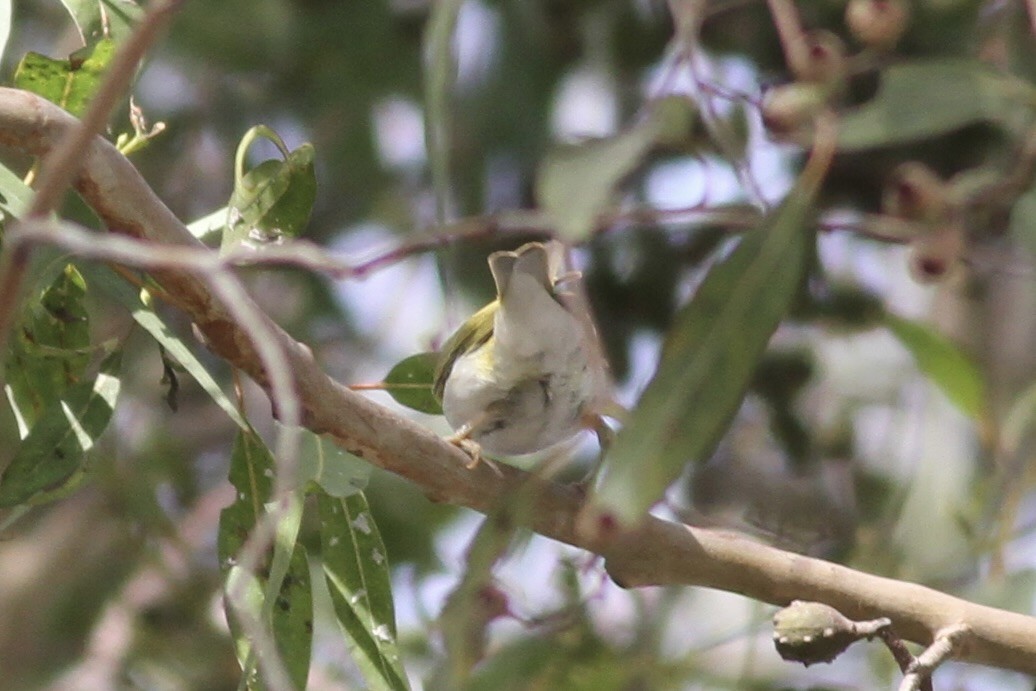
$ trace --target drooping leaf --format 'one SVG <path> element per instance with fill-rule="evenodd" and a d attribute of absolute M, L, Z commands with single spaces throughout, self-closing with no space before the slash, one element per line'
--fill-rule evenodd
<path fill-rule="evenodd" d="M 317 495 L 321 523 L 321 539 L 323 568 L 337 619 L 348 641 L 354 659 L 367 683 L 367 688 L 377 691 L 409 689 L 409 685 L 398 653 L 393 601 L 386 552 L 363 493 L 356 493 L 344 498 L 337 498 L 324 494 Z"/>
<path fill-rule="evenodd" d="M 222 389 L 208 370 L 181 338 L 171 329 L 149 303 L 145 303 L 140 292 L 112 272 L 111 268 L 100 266 L 86 266 L 83 271 L 98 289 L 116 300 L 129 310 L 134 320 L 162 346 L 210 396 L 217 405 L 242 429 L 250 427 L 234 403 Z"/>
<path fill-rule="evenodd" d="M 35 93 L 60 106 L 73 115 L 82 115 L 100 84 L 108 64 L 114 55 L 116 44 L 112 39 L 103 39 L 94 44 L 82 49 L 65 60 L 56 60 L 31 51 L 24 56 L 15 73 L 14 82 L 16 87 Z"/>
<path fill-rule="evenodd" d="M 236 598 L 237 603 L 246 609 L 246 615 L 270 629 L 280 658 L 296 688 L 304 688 L 308 674 L 312 645 L 312 596 L 307 553 L 297 540 L 302 514 L 302 500 L 297 494 L 285 498 L 287 505 L 278 522 L 272 555 L 257 569 L 258 573 L 249 573 L 236 563 L 238 554 L 257 524 L 265 518 L 272 496 L 275 462 L 267 446 L 253 430 L 243 428 L 238 434 L 232 454 L 229 480 L 237 492 L 235 502 L 221 512 L 218 539 L 218 550 L 221 567 L 225 573 L 228 598 Z M 251 690 L 266 688 L 260 665 L 254 658 L 253 646 L 232 604 L 228 601 L 227 612 L 239 659 Z"/>
<path fill-rule="evenodd" d="M 424 352 L 407 357 L 392 367 L 383 382 L 384 389 L 400 404 L 423 413 L 438 415 L 442 415 L 442 406 L 433 393 L 433 387 L 438 354 L 433 352 Z"/>
<path fill-rule="evenodd" d="M 28 502 L 41 502 L 69 489 L 81 476 L 86 455 L 109 424 L 121 387 L 119 372 L 121 361 L 121 351 L 116 351 L 102 362 L 97 376 L 91 380 L 82 381 L 68 389 L 62 396 L 44 409 L 8 466 L 0 476 L 0 507 L 8 507 Z"/>
<path fill-rule="evenodd" d="M 366 487 L 372 468 L 370 464 L 344 450 L 326 437 L 317 435 L 307 430 L 301 430 L 299 457 L 301 475 L 305 482 L 312 482 L 329 495 L 336 498 L 343 498 L 362 491 Z"/>
<path fill-rule="evenodd" d="M 111 38 L 117 42 L 127 37 L 142 16 L 144 11 L 134 0 L 61 0 L 63 4 L 69 12 L 85 44 L 91 44 L 102 38 Z"/>
<path fill-rule="evenodd" d="M 852 151 L 907 143 L 948 133 L 978 122 L 991 122 L 1010 127 L 1029 122 L 1032 116 L 1033 86 L 973 59 L 939 58 L 896 64 L 883 71 L 878 91 L 870 101 L 843 114 L 839 126 L 838 146 L 841 151 Z"/>
<path fill-rule="evenodd" d="M 656 102 L 647 117 L 614 136 L 590 140 L 576 144 L 560 144 L 548 153 L 537 173 L 535 188 L 538 203 L 549 214 L 561 236 L 573 242 L 583 241 L 593 229 L 599 215 L 608 208 L 616 185 L 636 168 L 655 145 L 676 139 L 689 131 L 694 112 L 690 100 L 678 97 L 669 97 Z"/>
<path fill-rule="evenodd" d="M 601 470 L 602 481 L 592 501 L 596 509 L 628 525 L 641 518 L 689 462 L 705 460 L 711 455 L 739 407 L 754 370 L 776 328 L 788 310 L 803 278 L 813 235 L 808 227 L 815 190 L 813 186 L 799 185 L 788 196 L 780 207 L 766 218 L 761 227 L 747 233 L 729 256 L 711 269 L 689 304 L 678 313 L 668 336 L 657 371 L 628 422 L 605 457 Z"/>
<path fill-rule="evenodd" d="M 84 301 L 87 285 L 75 266 L 67 263 L 61 272 L 37 298 L 27 301 L 27 308 L 21 323 L 11 339 L 11 349 L 6 366 L 7 384 L 6 389 L 24 438 L 43 412 L 61 399 L 65 392 L 79 381 L 90 360 L 90 341 L 89 318 Z"/>
<path fill-rule="evenodd" d="M 229 202 L 226 226 L 220 250 L 225 252 L 243 243 L 256 246 L 298 236 L 308 222 L 316 194 L 316 183 L 313 146 L 306 142 L 290 153 L 280 137 L 266 126 L 260 125 L 248 130 L 238 146 L 235 167 L 235 187 Z M 260 138 L 265 138 L 275 143 L 283 155 L 284 160 L 269 159 L 245 173 L 244 160 L 248 150 Z"/>
<path fill-rule="evenodd" d="M 884 324 L 912 355 L 921 371 L 967 416 L 980 423 L 985 423 L 988 412 L 985 381 L 975 362 L 951 341 L 928 325 L 891 314 L 885 314 Z"/>

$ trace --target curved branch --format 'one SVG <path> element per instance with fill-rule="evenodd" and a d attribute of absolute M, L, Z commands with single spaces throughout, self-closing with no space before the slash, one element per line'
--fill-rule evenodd
<path fill-rule="evenodd" d="M 521 516 L 531 529 L 543 535 L 604 556 L 609 575 L 623 587 L 682 584 L 713 587 L 782 606 L 797 598 L 827 603 L 854 620 L 890 617 L 899 636 L 926 645 L 947 629 L 964 623 L 967 632 L 954 651 L 956 659 L 1036 674 L 1036 618 L 979 605 L 918 585 L 871 575 L 836 564 L 779 550 L 734 534 L 690 527 L 648 516 L 637 529 L 616 535 L 587 534 L 576 527 L 584 499 L 577 489 L 545 481 L 505 465 L 498 475 L 484 466 L 468 471 L 465 454 L 428 430 L 330 379 L 303 346 L 264 316 L 265 328 L 274 334 L 291 367 L 305 425 L 317 433 L 329 433 L 347 450 L 420 486 L 432 498 L 488 513 L 521 487 L 533 489 L 534 506 Z M 202 248 L 142 179 L 134 166 L 106 142 L 96 139 L 74 186 L 112 231 L 153 243 Z M 196 323 L 211 350 L 267 388 L 269 383 L 256 349 L 245 332 L 201 280 L 187 271 L 164 269 L 151 272 Z M 26 92 L 0 88 L 0 145 L 38 156 L 47 152 L 76 121 L 58 108 Z"/>

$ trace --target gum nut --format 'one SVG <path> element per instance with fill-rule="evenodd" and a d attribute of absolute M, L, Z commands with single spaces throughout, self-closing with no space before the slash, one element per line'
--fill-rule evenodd
<path fill-rule="evenodd" d="M 910 12 L 906 0 L 850 0 L 846 8 L 845 22 L 853 36 L 862 44 L 875 49 L 886 50 L 894 46 L 900 39 L 908 27 Z"/>

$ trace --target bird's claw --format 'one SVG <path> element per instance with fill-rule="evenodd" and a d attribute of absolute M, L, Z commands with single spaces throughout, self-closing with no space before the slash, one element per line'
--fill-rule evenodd
<path fill-rule="evenodd" d="M 483 455 L 481 447 L 477 442 L 471 439 L 469 430 L 463 428 L 454 434 L 446 438 L 447 441 L 460 449 L 469 456 L 469 460 L 464 464 L 466 469 L 473 470 L 483 463 L 499 476 L 503 475 L 495 461 Z"/>

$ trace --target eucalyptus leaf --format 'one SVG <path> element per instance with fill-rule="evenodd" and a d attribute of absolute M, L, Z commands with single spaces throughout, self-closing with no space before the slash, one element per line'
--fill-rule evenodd
<path fill-rule="evenodd" d="M 708 460 L 736 413 L 763 352 L 803 281 L 813 235 L 808 225 L 813 210 L 814 187 L 801 184 L 791 191 L 780 207 L 763 220 L 762 226 L 747 233 L 728 257 L 712 267 L 691 301 L 678 313 L 666 341 L 659 366 L 632 415 L 604 459 L 601 470 L 602 480 L 591 502 L 601 515 L 609 514 L 628 526 L 641 518 L 689 462 Z"/>
<path fill-rule="evenodd" d="M 928 325 L 891 314 L 885 314 L 884 323 L 891 332 L 912 355 L 921 371 L 945 394 L 950 401 L 966 415 L 982 425 L 988 421 L 989 411 L 984 377 L 974 361 L 965 354 L 958 346 Z"/>
<path fill-rule="evenodd" d="M 308 222 L 316 196 L 316 181 L 314 163 L 315 150 L 311 144 L 306 143 L 289 152 L 281 139 L 268 127 L 260 125 L 248 130 L 237 150 L 234 191 L 229 201 L 226 225 L 220 250 L 225 252 L 242 244 L 257 246 L 300 235 Z M 261 137 L 275 142 L 284 156 L 283 160 L 269 159 L 245 173 L 243 169 L 245 155 L 252 144 Z"/>
<path fill-rule="evenodd" d="M 20 177 L 4 165 L 0 163 L 0 211 L 5 216 L 20 219 L 29 207 L 33 193 Z"/>
<path fill-rule="evenodd" d="M 188 229 L 194 237 L 208 244 L 214 240 L 218 243 L 226 226 L 228 211 L 227 207 L 222 207 L 186 225 Z"/>
<path fill-rule="evenodd" d="M 366 487 L 372 468 L 370 464 L 356 456 L 347 452 L 327 437 L 318 435 L 308 430 L 301 430 L 299 454 L 300 472 L 306 483 L 313 483 L 330 496 L 337 498 L 343 498 L 362 491 Z"/>
<path fill-rule="evenodd" d="M 17 416 L 23 439 L 42 413 L 58 402 L 68 389 L 79 381 L 90 360 L 90 322 L 85 303 L 86 283 L 74 264 L 66 264 L 60 274 L 39 294 L 26 302 L 26 310 L 19 327 L 11 337 L 11 347 L 5 369 L 7 380 L 6 391 Z"/>
<path fill-rule="evenodd" d="M 655 103 L 645 118 L 627 129 L 611 137 L 588 140 L 577 144 L 561 144 L 554 147 L 546 156 L 537 173 L 535 189 L 538 202 L 550 216 L 562 237 L 573 242 L 583 241 L 592 231 L 600 214 L 608 209 L 616 186 L 639 165 L 656 145 L 676 141 L 687 134 L 693 121 L 694 111 L 690 100 L 679 97 L 668 97 Z"/>
<path fill-rule="evenodd" d="M 144 11 L 135 0 L 60 0 L 69 12 L 85 44 L 89 45 L 103 38 L 109 38 L 120 42 L 130 34 L 134 26 L 143 15 Z"/>
<path fill-rule="evenodd" d="M 367 683 L 367 688 L 377 691 L 409 689 L 409 685 L 398 652 L 390 576 L 386 550 L 363 493 L 355 493 L 342 499 L 321 493 L 317 498 L 320 517 L 323 569 L 338 621 L 348 641 L 352 655 Z"/>
<path fill-rule="evenodd" d="M 63 60 L 56 60 L 34 52 L 26 53 L 16 70 L 13 82 L 16 87 L 35 93 L 60 106 L 73 115 L 79 116 L 83 114 L 100 85 L 107 67 L 115 52 L 116 44 L 112 39 L 103 39 Z"/>
<path fill-rule="evenodd" d="M 1036 87 L 974 59 L 936 58 L 896 64 L 881 72 L 879 90 L 871 100 L 844 113 L 839 124 L 838 146 L 841 151 L 853 151 L 904 144 L 949 133 L 971 124 L 989 122 L 1012 128 L 1031 124 Z"/>
<path fill-rule="evenodd" d="M 9 507 L 29 502 L 38 503 L 59 496 L 75 486 L 82 475 L 86 455 L 109 424 L 121 387 L 119 372 L 121 364 L 121 351 L 117 351 L 103 360 L 96 378 L 78 383 L 45 408 L 16 452 L 13 459 L 0 476 L 0 507 Z"/>
<path fill-rule="evenodd" d="M 271 629 L 278 652 L 296 688 L 304 688 L 308 674 L 312 645 L 312 593 L 310 585 L 308 559 L 305 549 L 298 541 L 303 506 L 299 496 L 290 496 L 277 526 L 272 559 L 255 574 L 245 573 L 236 563 L 238 554 L 257 524 L 265 517 L 272 494 L 275 462 L 267 446 L 254 431 L 243 429 L 238 433 L 232 454 L 229 478 L 237 493 L 234 503 L 221 512 L 217 546 L 221 567 L 226 575 L 228 593 L 243 592 L 242 604 L 247 606 L 248 614 Z M 227 616 L 235 641 L 239 659 L 251 689 L 266 688 L 262 675 L 258 672 L 252 646 L 233 608 L 227 604 Z"/>
<path fill-rule="evenodd" d="M 441 403 L 437 400 L 433 392 L 433 387 L 437 362 L 439 357 L 437 353 L 425 352 L 409 356 L 392 367 L 382 383 L 384 389 L 400 404 L 423 413 L 435 415 L 442 415 Z"/>
<path fill-rule="evenodd" d="M 234 403 L 222 389 L 209 371 L 182 339 L 176 334 L 156 311 L 142 300 L 141 293 L 115 274 L 110 268 L 101 266 L 88 266 L 83 270 L 97 288 L 122 304 L 131 314 L 134 320 L 152 336 L 187 372 L 231 419 L 240 429 L 248 429 L 249 425 Z"/>

